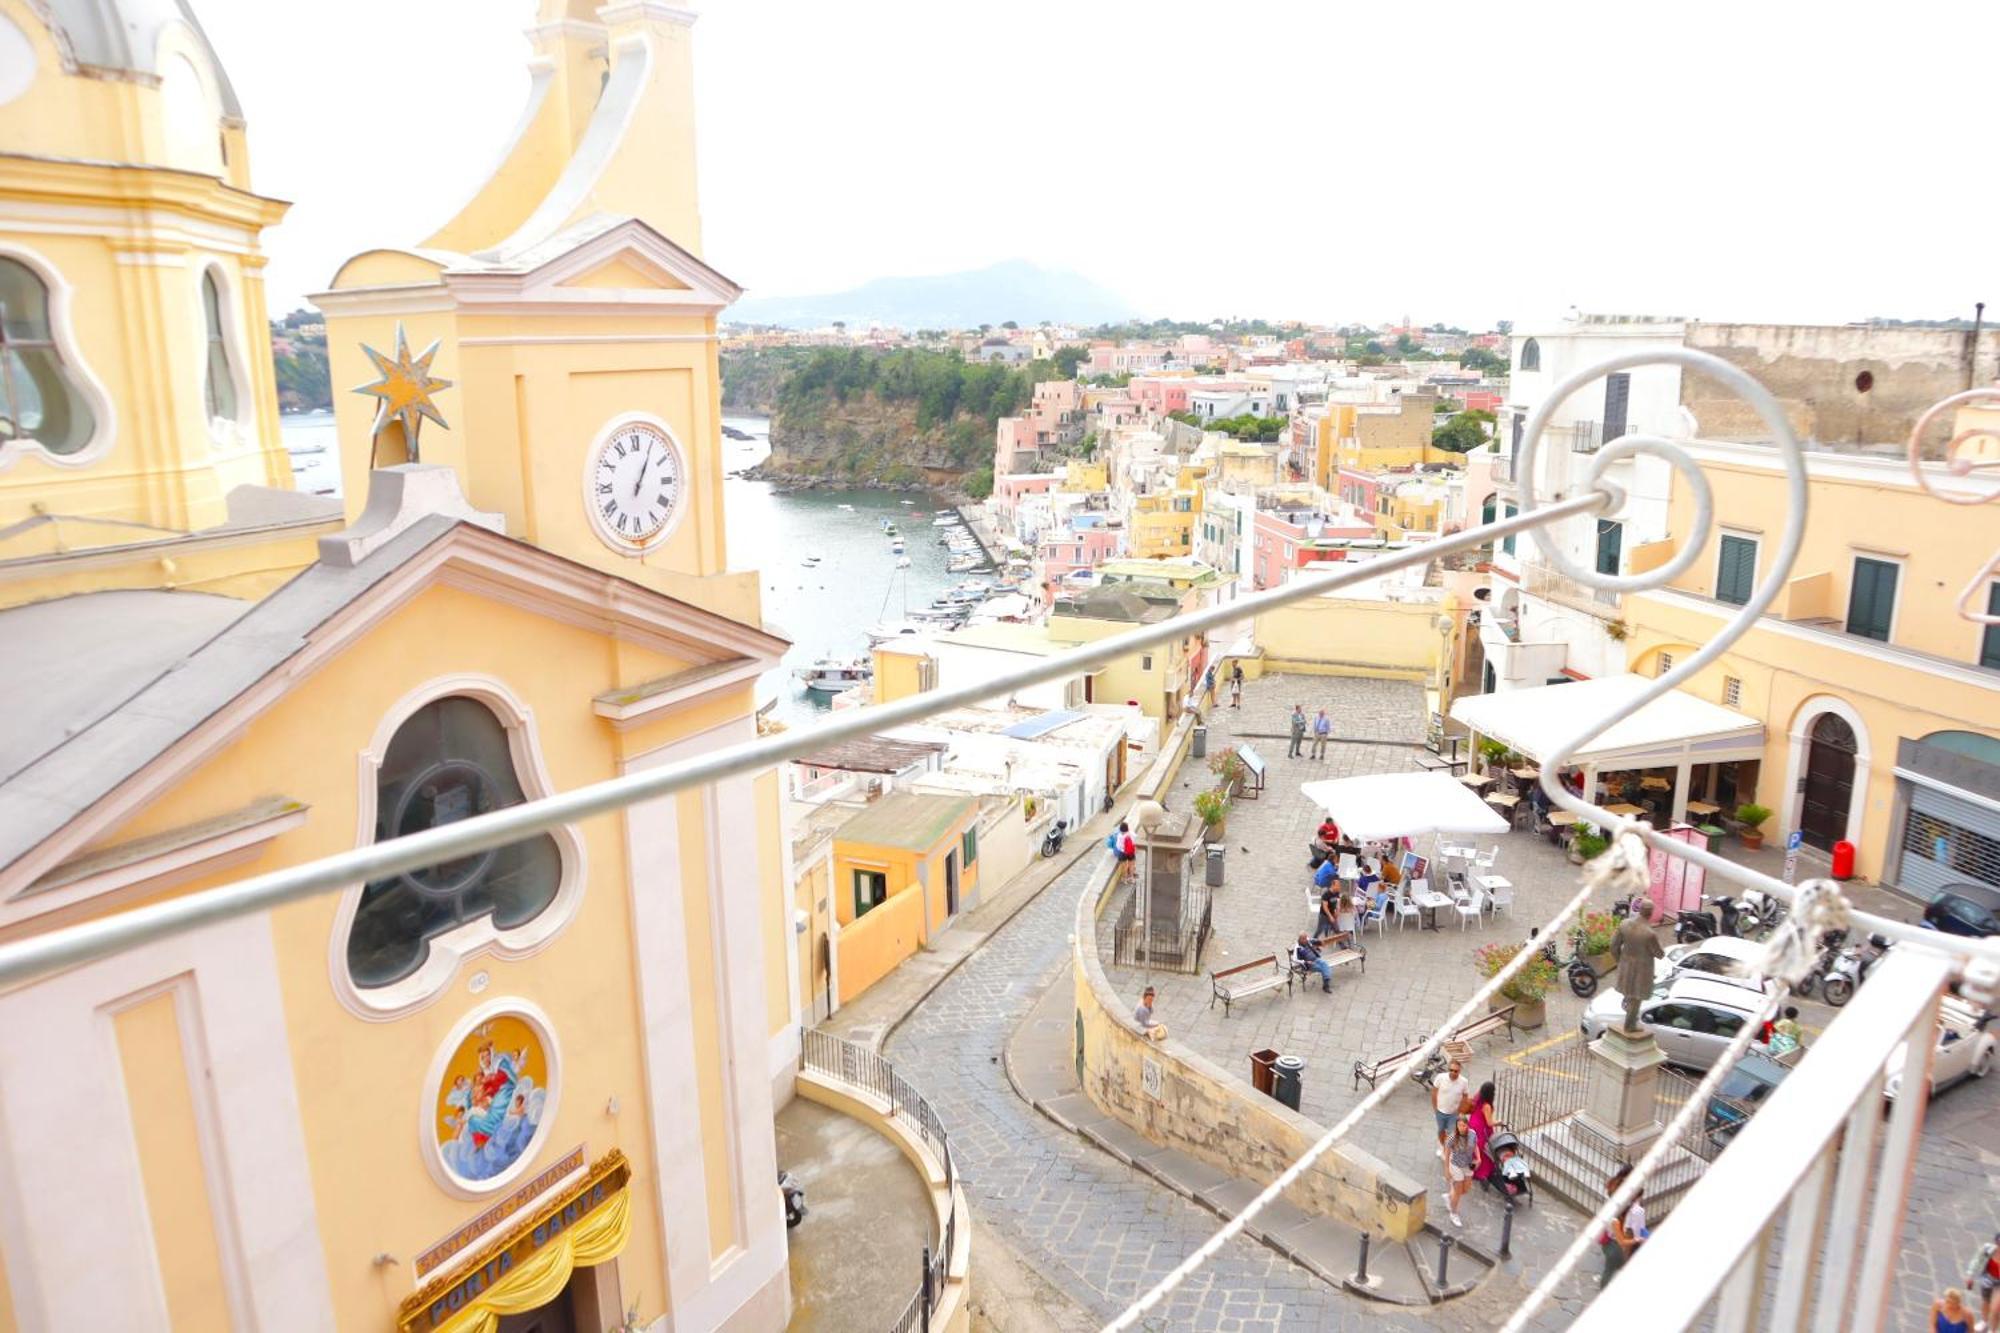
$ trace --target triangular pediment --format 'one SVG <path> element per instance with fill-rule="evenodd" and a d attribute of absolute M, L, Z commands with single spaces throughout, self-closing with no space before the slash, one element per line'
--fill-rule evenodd
<path fill-rule="evenodd" d="M 584 273 L 568 279 L 557 285 L 564 287 L 594 290 L 653 290 L 686 291 L 691 287 L 635 251 L 627 251 Z"/>
<path fill-rule="evenodd" d="M 553 306 L 609 302 L 700 314 L 716 314 L 743 294 L 738 285 L 639 219 L 599 215 L 583 221 L 528 247 L 482 252 L 446 273 L 446 281 L 462 304 L 521 303 Z"/>

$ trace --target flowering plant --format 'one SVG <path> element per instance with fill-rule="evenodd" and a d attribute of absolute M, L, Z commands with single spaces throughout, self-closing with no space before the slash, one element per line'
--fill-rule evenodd
<path fill-rule="evenodd" d="M 1499 995 L 1513 1002 L 1531 1002 L 1543 1000 L 1554 987 L 1558 976 L 1556 966 L 1537 950 L 1535 955 L 1501 987 Z M 1481 976 L 1490 979 L 1515 958 L 1523 946 L 1518 943 L 1492 943 L 1474 950 L 1474 960 Z"/>
<path fill-rule="evenodd" d="M 1578 924 L 1578 953 L 1585 955 L 1601 954 L 1610 952 L 1618 923 L 1615 917 L 1606 912 L 1590 912 L 1583 915 Z"/>
<path fill-rule="evenodd" d="M 1209 770 L 1219 778 L 1219 786 L 1233 792 L 1240 789 L 1248 767 L 1233 746 L 1220 750 L 1208 759 Z"/>

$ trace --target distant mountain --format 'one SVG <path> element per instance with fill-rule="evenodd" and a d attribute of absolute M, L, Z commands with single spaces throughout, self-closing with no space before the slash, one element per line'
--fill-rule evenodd
<path fill-rule="evenodd" d="M 884 324 L 911 330 L 923 328 L 962 329 L 1012 320 L 1024 326 L 1045 322 L 1088 326 L 1119 321 L 1135 314 L 1132 304 L 1117 294 L 1077 274 L 1047 269 L 1016 259 L 977 270 L 937 275 L 881 278 L 844 292 L 790 297 L 745 297 L 723 316 L 730 321 L 811 328 L 839 321 L 852 325 Z"/>

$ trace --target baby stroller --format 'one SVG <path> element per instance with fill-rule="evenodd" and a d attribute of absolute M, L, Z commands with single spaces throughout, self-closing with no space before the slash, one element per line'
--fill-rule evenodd
<path fill-rule="evenodd" d="M 1484 1182 L 1505 1200 L 1532 1203 L 1531 1167 L 1524 1149 L 1516 1135 L 1504 1125 L 1497 1125 L 1488 1141 L 1487 1149 L 1494 1162 L 1494 1168 Z"/>

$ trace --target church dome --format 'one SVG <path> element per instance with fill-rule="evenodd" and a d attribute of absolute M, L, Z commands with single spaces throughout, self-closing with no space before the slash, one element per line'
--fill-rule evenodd
<path fill-rule="evenodd" d="M 227 75 L 186 0 L 41 0 L 41 7 L 67 59 L 80 68 L 158 80 L 169 88 L 176 75 L 177 48 L 190 45 L 206 67 L 197 71 L 211 87 L 222 116 L 239 122 L 243 114 Z M 190 42 L 161 41 L 174 28 L 184 28 Z"/>

